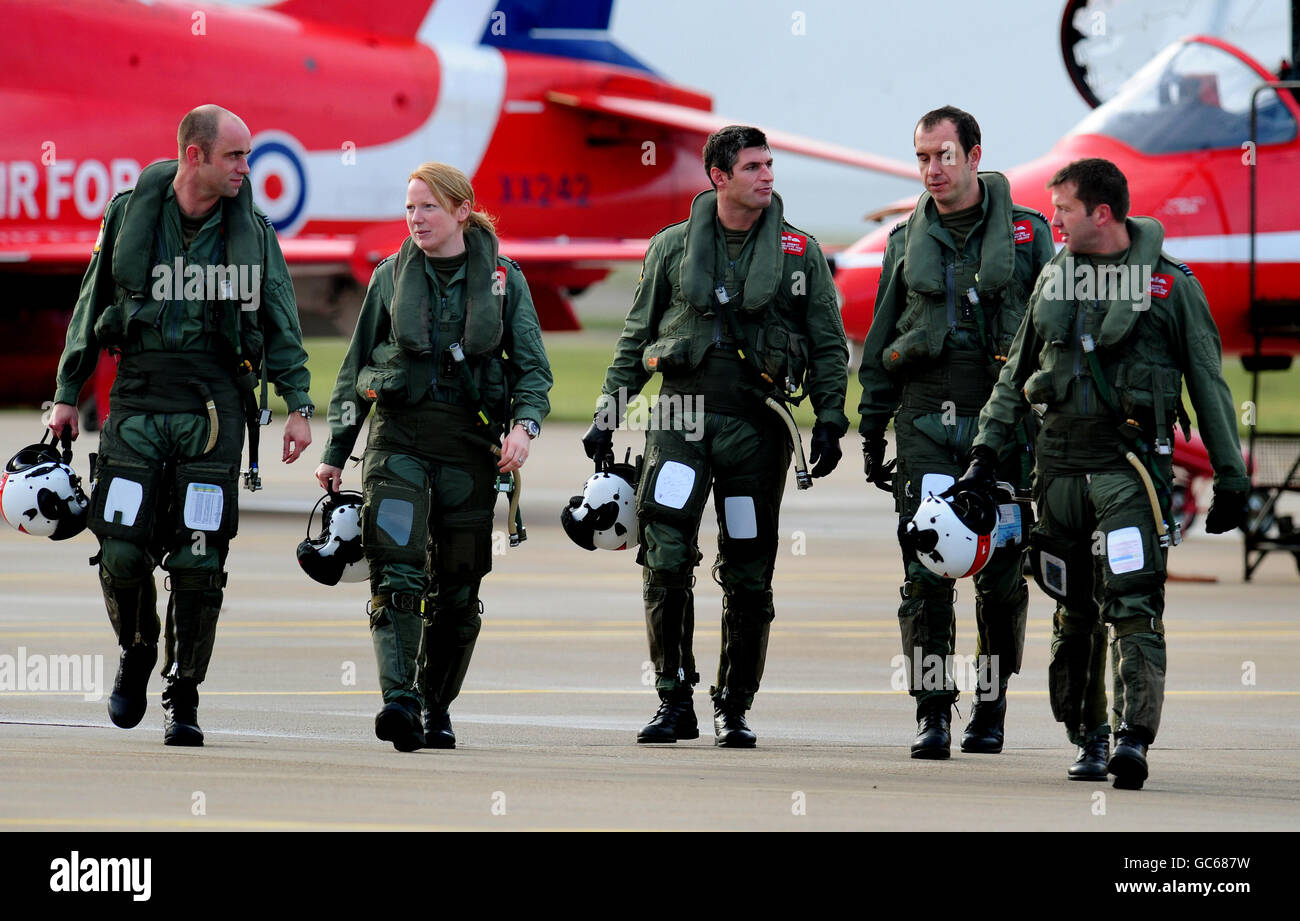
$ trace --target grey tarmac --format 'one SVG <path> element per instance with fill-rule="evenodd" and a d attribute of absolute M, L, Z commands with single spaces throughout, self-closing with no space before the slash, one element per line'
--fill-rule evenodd
<path fill-rule="evenodd" d="M 787 486 L 775 583 L 776 611 L 768 668 L 750 720 L 760 740 L 753 752 L 713 748 L 706 690 L 718 647 L 719 591 L 700 567 L 696 648 L 706 686 L 696 690 L 701 739 L 669 746 L 636 745 L 635 732 L 655 711 L 641 609 L 640 576 L 631 553 L 586 552 L 569 543 L 559 527 L 559 510 L 586 475 L 577 426 L 548 425 L 523 472 L 527 543 L 496 558 L 484 588 L 484 628 L 463 694 L 451 710 L 459 748 L 401 754 L 373 737 L 373 717 L 380 703 L 364 611 L 365 583 L 325 588 L 306 579 L 293 556 L 317 490 L 307 461 L 286 468 L 271 457 L 262 468 L 266 491 L 241 498 L 241 528 L 228 560 L 231 577 L 209 678 L 200 689 L 204 749 L 163 748 L 156 674 L 143 724 L 128 732 L 111 727 L 104 699 L 87 701 L 81 691 L 0 691 L 0 830 L 454 830 L 458 829 L 1071 830 L 1289 830 L 1300 826 L 1299 624 L 1295 600 L 1300 582 L 1291 556 L 1270 556 L 1248 586 L 1241 581 L 1241 538 L 1194 533 L 1170 558 L 1174 574 L 1216 577 L 1218 582 L 1173 581 L 1168 585 L 1169 696 L 1147 786 L 1139 793 L 1065 780 L 1074 752 L 1048 710 L 1046 675 L 1051 605 L 1033 588 L 1024 672 L 1011 683 L 1005 752 L 922 762 L 907 757 L 914 728 L 910 698 L 897 685 L 897 558 L 892 509 L 884 496 L 862 484 L 856 438 L 845 438 L 843 464 L 808 492 Z M 55 544 L 0 527 L 0 655 L 102 655 L 108 695 L 117 653 L 92 568 L 93 536 Z M 36 413 L 0 413 L 0 444 L 14 450 L 36 433 Z M 973 600 L 965 590 L 958 599 L 958 655 L 974 653 Z M 717 530 L 709 515 L 701 537 L 710 560 Z M 639 433 L 619 433 L 615 450 L 642 443 Z M 963 726 L 971 697 L 963 693 L 955 729 Z M 359 485 L 359 470 L 349 466 L 344 488 Z M 89 435 L 76 448 L 83 474 Z M 504 501 L 496 519 L 504 544 Z"/>

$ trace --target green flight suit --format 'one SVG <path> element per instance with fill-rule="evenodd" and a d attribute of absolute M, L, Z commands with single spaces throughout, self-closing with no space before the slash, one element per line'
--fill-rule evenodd
<path fill-rule="evenodd" d="M 370 624 L 384 702 L 406 698 L 440 715 L 460 692 L 481 626 L 480 583 L 491 567 L 492 519 L 496 498 L 497 458 L 488 449 L 514 421 L 532 420 L 540 425 L 548 413 L 552 378 L 531 296 L 519 265 L 497 254 L 496 237 L 474 228 L 466 229 L 467 263 L 456 271 L 443 291 L 430 261 L 409 244 L 412 285 L 422 272 L 425 298 L 412 308 L 426 313 L 406 321 L 422 343 L 404 340 L 398 303 L 399 253 L 376 266 L 350 345 L 331 396 L 328 417 L 331 433 L 321 461 L 342 468 L 370 411 L 375 406 L 363 462 L 363 542 L 370 569 Z M 464 377 L 468 372 L 492 423 L 483 424 Z M 457 365 L 447 349 L 454 343 L 464 343 L 466 366 Z M 478 336 L 481 322 L 491 330 Z M 471 350 L 476 335 L 483 345 Z"/>
<path fill-rule="evenodd" d="M 793 447 L 787 430 L 772 410 L 763 405 L 760 394 L 804 386 L 819 420 L 839 438 L 848 427 L 844 407 L 848 352 L 828 265 L 815 239 L 783 221 L 781 199 L 775 196 L 732 260 L 717 213 L 716 191 L 708 190 L 694 199 L 689 220 L 665 228 L 651 240 L 634 298 L 596 409 L 614 425 L 654 372 L 663 373 L 658 414 L 647 432 L 645 462 L 636 500 L 641 535 L 637 561 L 644 566 L 644 600 L 650 649 L 660 692 L 686 691 L 698 681 L 693 654 L 693 570 L 702 558 L 697 546 L 698 529 L 711 488 L 721 530 L 714 576 L 723 589 L 722 648 L 714 698 L 749 708 L 762 676 L 773 609 L 771 583 L 777 553 L 779 509 Z M 715 290 L 724 288 L 729 302 L 722 307 Z"/>
<path fill-rule="evenodd" d="M 1007 179 L 998 173 L 980 173 L 981 216 L 960 247 L 944 225 L 929 193 L 923 193 L 913 214 L 891 232 L 883 259 L 881 279 L 859 373 L 862 386 L 860 433 L 882 436 L 892 415 L 896 439 L 895 505 L 901 520 L 912 518 L 929 490 L 938 493 L 963 473 L 977 428 L 977 419 L 1024 314 L 1029 290 L 1053 251 L 1050 229 L 1040 212 L 1013 204 Z M 956 699 L 948 667 L 942 687 L 918 686 L 917 675 L 936 674 L 929 663 L 949 660 L 955 651 L 955 581 L 938 577 L 918 562 L 906 563 L 899 620 L 911 692 L 919 707 Z M 1023 549 L 1000 550 L 974 578 L 978 659 L 982 683 L 995 677 L 1001 688 L 1021 667 L 1029 592 L 1022 574 Z M 1027 489 L 1031 462 L 1026 435 L 1009 441 L 1000 458 L 999 479 Z M 974 288 L 980 301 L 972 305 L 965 293 Z"/>
<path fill-rule="evenodd" d="M 224 563 L 238 524 L 237 489 L 246 419 L 235 372 L 241 360 L 260 366 L 264 346 L 267 374 L 291 410 L 310 406 L 309 379 L 292 284 L 270 220 L 252 205 L 247 187 L 235 199 L 223 199 L 186 248 L 173 185 L 176 162 L 148 166 L 134 190 L 120 193 L 110 203 L 74 310 L 59 368 L 55 401 L 74 405 L 104 346 L 121 350 L 108 418 L 101 434 L 90 523 L 100 542 L 100 577 L 109 615 L 121 645 L 157 643 L 160 630 L 152 571 L 159 560 L 170 576 L 163 673 L 202 682 L 211 656 L 226 577 Z M 231 266 L 243 272 L 222 288 L 214 266 Z M 214 433 L 204 403 L 210 397 L 218 430 Z M 252 387 L 251 374 L 245 373 L 241 385 Z M 178 263 L 191 273 L 175 273 Z M 201 269 L 205 284 L 194 282 Z"/>
<path fill-rule="evenodd" d="M 1040 515 L 1033 534 L 1033 554 L 1051 554 L 1065 572 L 1065 582 L 1082 571 L 1074 595 L 1055 609 L 1049 689 L 1053 712 L 1075 744 L 1109 735 L 1104 680 L 1107 623 L 1111 628 L 1114 731 L 1151 744 L 1158 730 L 1163 700 L 1166 659 L 1163 618 L 1166 555 L 1144 483 L 1121 451 L 1142 452 L 1118 433 L 1123 419 L 1137 422 L 1155 484 L 1170 482 L 1172 432 L 1184 379 L 1215 471 L 1215 488 L 1245 491 L 1249 485 L 1240 451 L 1231 394 L 1221 375 L 1221 343 L 1203 291 L 1189 269 L 1162 253 L 1163 228 L 1154 218 L 1128 218 L 1129 248 L 1115 264 L 1061 250 L 1041 275 L 1006 365 L 981 416 L 976 442 L 997 450 L 1006 444 L 1026 401 L 1047 407 L 1037 441 L 1035 494 Z"/>

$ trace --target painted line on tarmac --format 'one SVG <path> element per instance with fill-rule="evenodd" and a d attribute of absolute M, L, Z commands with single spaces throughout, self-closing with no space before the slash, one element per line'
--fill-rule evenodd
<path fill-rule="evenodd" d="M 463 689 L 460 696 L 552 695 L 646 695 L 651 689 L 583 688 L 515 688 L 511 689 Z M 359 696 L 380 694 L 379 688 L 371 689 L 307 690 L 204 690 L 203 697 L 314 696 Z M 763 695 L 811 696 L 903 696 L 905 691 L 890 689 L 764 689 Z M 1165 691 L 1165 697 L 1198 696 L 1252 696 L 1285 697 L 1300 696 L 1300 690 L 1234 689 L 1180 689 Z M 6 691 L 0 691 L 0 699 L 12 697 L 84 697 L 85 691 Z M 1044 689 L 1007 690 L 1010 697 L 1045 697 L 1049 692 Z M 0 725 L 14 725 L 16 721 L 0 720 Z M 160 697 L 162 692 L 149 692 L 149 697 Z"/>
<path fill-rule="evenodd" d="M 41 817 L 19 818 L 0 818 L 0 827 L 36 827 L 45 828 L 64 827 L 186 829 L 304 830 L 317 831 L 337 830 L 366 832 L 407 831 L 462 832 L 481 831 L 486 825 L 465 825 L 461 826 L 394 823 L 358 823 L 354 822 L 289 820 L 195 818 L 191 819 L 170 819 L 96 818 L 78 819 L 58 817 Z M 547 832 L 569 831 L 578 832 L 611 832 L 633 830 L 613 827 L 552 827 L 510 826 L 516 830 Z M 499 821 L 506 817 L 494 817 L 493 821 Z M 654 829 L 640 829 L 647 833 Z"/>

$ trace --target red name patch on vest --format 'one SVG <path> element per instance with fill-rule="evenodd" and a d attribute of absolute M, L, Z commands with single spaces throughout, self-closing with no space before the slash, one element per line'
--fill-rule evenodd
<path fill-rule="evenodd" d="M 1033 238 L 1033 228 L 1030 220 L 1014 221 L 1013 228 L 1014 243 L 1018 245 L 1026 243 L 1032 242 Z"/>
<path fill-rule="evenodd" d="M 1151 296 L 1164 299 L 1169 296 L 1174 280 L 1172 276 L 1163 274 L 1153 274 L 1151 278 L 1150 287 L 1150 292 Z"/>
<path fill-rule="evenodd" d="M 788 254 L 805 255 L 807 237 L 787 232 L 782 232 L 781 239 L 782 252 Z"/>

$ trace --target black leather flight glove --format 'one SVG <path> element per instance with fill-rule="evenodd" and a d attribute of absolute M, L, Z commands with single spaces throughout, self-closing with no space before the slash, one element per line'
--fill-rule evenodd
<path fill-rule="evenodd" d="M 587 457 L 596 462 L 598 466 L 607 466 L 613 463 L 613 430 L 602 426 L 599 418 L 594 418 L 593 423 L 581 439 Z"/>
<path fill-rule="evenodd" d="M 968 469 L 955 483 L 941 494 L 941 498 L 951 498 L 966 492 L 974 492 L 993 500 L 996 490 L 996 482 L 997 454 L 986 445 L 977 445 L 971 450 Z"/>
<path fill-rule="evenodd" d="M 1215 488 L 1210 508 L 1205 521 L 1207 532 L 1213 534 L 1225 533 L 1244 526 L 1248 515 L 1247 500 L 1247 492 L 1221 489 Z"/>
<path fill-rule="evenodd" d="M 839 445 L 839 438 L 828 424 L 817 421 L 812 428 L 810 461 L 814 466 L 811 472 L 813 478 L 825 477 L 834 470 L 842 458 L 842 451 Z"/>
<path fill-rule="evenodd" d="M 893 473 L 897 463 L 897 458 L 885 463 L 884 458 L 886 444 L 883 432 L 874 432 L 863 435 L 864 472 L 867 482 L 892 495 L 894 490 Z"/>

